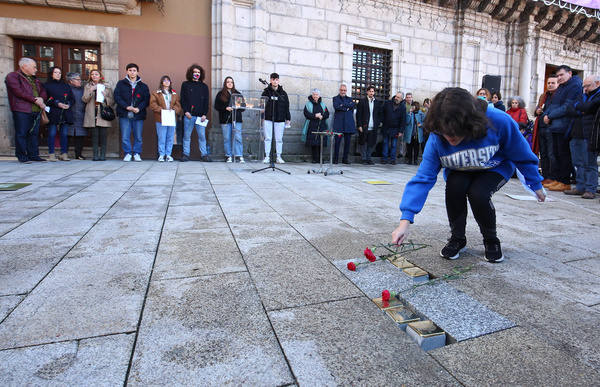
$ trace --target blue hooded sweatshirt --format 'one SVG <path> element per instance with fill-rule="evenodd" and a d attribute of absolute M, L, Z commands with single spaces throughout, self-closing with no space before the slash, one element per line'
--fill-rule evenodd
<path fill-rule="evenodd" d="M 497 172 L 507 180 L 513 175 L 516 166 L 524 176 L 527 184 L 533 191 L 541 189 L 542 178 L 538 171 L 538 159 L 519 130 L 518 124 L 506 113 L 494 108 L 488 108 L 486 114 L 488 119 L 487 132 L 485 137 L 478 139 L 464 140 L 456 146 L 452 146 L 441 136 L 431 132 L 424 150 L 422 161 L 416 175 L 408 182 L 405 188 L 400 206 L 402 214 L 401 219 L 405 219 L 413 223 L 415 215 L 421 211 L 427 198 L 428 193 L 435 183 L 440 169 L 444 167 L 444 179 L 446 179 L 450 170 L 473 171 L 487 170 Z"/>

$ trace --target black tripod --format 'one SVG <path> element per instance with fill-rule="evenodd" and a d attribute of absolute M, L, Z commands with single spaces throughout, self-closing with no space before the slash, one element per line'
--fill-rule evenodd
<path fill-rule="evenodd" d="M 271 120 L 271 128 L 272 132 L 271 141 L 271 145 L 269 157 L 269 166 L 251 171 L 254 173 L 270 169 L 273 171 L 277 170 L 284 173 L 291 174 L 291 173 L 280 168 L 275 166 L 275 153 L 276 155 L 275 146 L 276 141 L 275 134 L 274 126 L 275 110 L 275 103 L 280 97 L 276 89 L 271 88 L 276 96 L 270 96 L 271 112 L 272 115 Z M 259 79 L 263 84 L 267 84 L 267 82 Z M 270 85 L 267 87 L 271 87 Z"/>

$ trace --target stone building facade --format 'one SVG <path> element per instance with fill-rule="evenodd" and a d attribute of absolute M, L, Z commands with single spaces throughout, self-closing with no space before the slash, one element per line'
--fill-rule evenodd
<path fill-rule="evenodd" d="M 501 90 L 502 96 L 521 95 L 531 112 L 544 89 L 545 79 L 554 66 L 568 64 L 584 76 L 600 73 L 598 58 L 600 53 L 599 22 L 598 17 L 563 8 L 558 5 L 547 6 L 542 1 L 524 0 L 501 1 L 497 0 L 472 1 L 464 0 L 407 0 L 214 0 L 212 6 L 212 54 L 213 92 L 220 88 L 223 77 L 230 75 L 234 77 L 238 89 L 250 94 L 263 88 L 257 81 L 272 72 L 280 73 L 281 83 L 290 97 L 292 112 L 292 129 L 285 132 L 283 152 L 291 157 L 308 153 L 300 141 L 300 129 L 304 121 L 302 110 L 311 88 L 318 87 L 331 110 L 331 98 L 336 95 L 340 83 L 353 84 L 353 51 L 357 45 L 386 50 L 391 53 L 390 74 L 390 91 L 413 92 L 415 99 L 421 101 L 447 86 L 459 86 L 474 92 L 482 85 L 482 77 L 486 74 L 501 76 Z"/>

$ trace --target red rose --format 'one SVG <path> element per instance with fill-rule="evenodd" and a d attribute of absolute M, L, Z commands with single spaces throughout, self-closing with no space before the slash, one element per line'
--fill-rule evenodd
<path fill-rule="evenodd" d="M 382 300 L 385 301 L 389 301 L 390 299 L 390 292 L 387 290 L 383 290 L 382 293 Z"/>
<path fill-rule="evenodd" d="M 140 98 L 140 94 L 136 94 L 136 97 L 139 98 Z"/>
<path fill-rule="evenodd" d="M 371 262 L 375 262 L 377 259 L 376 257 L 371 250 L 368 247 L 364 250 L 364 254 L 367 259 Z"/>
<path fill-rule="evenodd" d="M 349 262 L 347 265 L 348 270 L 352 271 L 356 271 L 356 266 L 354 262 Z"/>

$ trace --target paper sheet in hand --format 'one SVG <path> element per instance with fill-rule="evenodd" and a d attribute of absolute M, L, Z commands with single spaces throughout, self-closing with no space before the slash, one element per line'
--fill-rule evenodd
<path fill-rule="evenodd" d="M 505 193 L 506 195 L 507 196 L 511 198 L 511 199 L 523 201 L 538 201 L 537 197 L 534 197 L 530 195 L 521 195 Z M 554 201 L 554 200 L 548 197 L 546 197 L 545 201 Z"/>
<path fill-rule="evenodd" d="M 96 102 L 103 103 L 105 98 L 103 93 L 105 89 L 105 85 L 100 83 L 98 83 L 96 87 Z"/>
<path fill-rule="evenodd" d="M 210 120 L 206 119 L 203 121 L 201 121 L 201 117 L 197 117 L 195 124 L 205 127 L 206 127 L 209 121 Z"/>
<path fill-rule="evenodd" d="M 175 112 L 174 110 L 170 110 L 162 109 L 161 112 L 161 124 L 164 126 L 172 126 L 172 127 L 176 126 L 176 121 Z"/>

